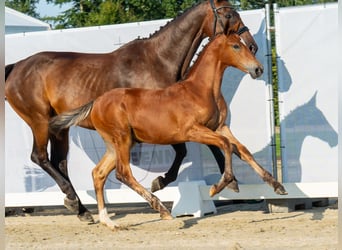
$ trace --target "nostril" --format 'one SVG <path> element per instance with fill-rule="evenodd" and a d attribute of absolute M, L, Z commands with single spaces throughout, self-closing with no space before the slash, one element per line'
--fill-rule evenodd
<path fill-rule="evenodd" d="M 257 67 L 255 71 L 256 75 L 259 76 L 263 74 L 263 68 L 261 67 Z"/>

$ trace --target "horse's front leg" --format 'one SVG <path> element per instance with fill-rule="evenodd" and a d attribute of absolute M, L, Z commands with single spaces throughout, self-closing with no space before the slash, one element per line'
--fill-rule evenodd
<path fill-rule="evenodd" d="M 178 175 L 178 172 L 180 168 L 181 164 L 187 153 L 187 151 L 185 143 L 179 143 L 181 144 L 176 144 L 172 145 L 172 146 L 175 151 L 175 159 L 167 173 L 166 172 L 165 177 L 160 176 L 153 180 L 151 187 L 151 192 L 155 192 L 162 189 L 168 185 L 170 183 L 176 180 Z"/>
<path fill-rule="evenodd" d="M 244 161 L 248 163 L 264 181 L 274 188 L 275 193 L 282 195 L 286 195 L 287 193 L 285 189 L 282 184 L 281 184 L 267 171 L 260 165 L 256 162 L 253 156 L 248 149 L 237 140 L 233 135 L 230 129 L 226 125 L 222 127 L 221 132 L 234 146 L 234 153 L 238 156 Z"/>
<path fill-rule="evenodd" d="M 221 175 L 222 174 L 224 173 L 225 165 L 225 158 L 222 152 L 218 147 L 211 145 L 207 145 L 213 154 L 218 165 L 220 170 Z"/>

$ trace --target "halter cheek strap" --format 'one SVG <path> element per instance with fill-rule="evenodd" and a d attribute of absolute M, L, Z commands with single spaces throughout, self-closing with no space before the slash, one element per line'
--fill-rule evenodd
<path fill-rule="evenodd" d="M 228 6 L 223 6 L 219 8 L 216 8 L 214 2 L 214 0 L 210 0 L 211 7 L 213 11 L 214 15 L 214 21 L 213 28 L 214 34 L 213 36 L 217 35 L 216 34 L 216 24 L 218 19 L 220 23 L 222 28 L 224 29 L 224 25 L 221 18 L 220 17 L 218 13 L 218 10 L 222 8 L 232 8 Z"/>
<path fill-rule="evenodd" d="M 211 7 L 213 11 L 214 15 L 214 20 L 213 29 L 214 33 L 213 36 L 217 35 L 216 34 L 216 26 L 217 20 L 219 21 L 222 28 L 223 29 L 224 29 L 224 25 L 223 22 L 218 13 L 218 9 L 219 10 L 223 8 L 227 8 L 234 9 L 233 7 L 227 6 L 222 6 L 218 8 L 215 7 L 214 0 L 210 0 Z M 249 30 L 247 26 L 243 26 L 236 32 L 239 36 L 245 32 Z"/>

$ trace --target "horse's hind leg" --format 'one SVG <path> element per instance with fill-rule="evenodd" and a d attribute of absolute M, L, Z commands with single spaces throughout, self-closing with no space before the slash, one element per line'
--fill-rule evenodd
<path fill-rule="evenodd" d="M 185 143 L 180 143 L 182 144 L 176 144 L 172 145 L 172 146 L 176 153 L 175 158 L 170 168 L 166 174 L 165 173 L 165 177 L 160 176 L 153 180 L 151 187 L 151 192 L 155 192 L 162 189 L 168 185 L 170 183 L 176 180 L 180 166 L 187 153 L 187 151 Z"/>
<path fill-rule="evenodd" d="M 56 182 L 58 186 L 59 186 L 63 193 L 65 193 L 68 200 L 77 200 L 77 195 L 74 189 L 68 179 L 64 175 L 58 167 L 53 165 L 49 160 L 47 151 L 48 137 L 48 122 L 41 120 L 37 123 L 27 123 L 30 125 L 33 135 L 33 148 L 31 156 L 31 160 L 38 165 L 50 175 Z M 71 209 L 72 212 L 75 212 L 74 209 Z"/>
<path fill-rule="evenodd" d="M 71 191 L 68 182 L 61 174 L 59 170 L 54 167 L 48 159 L 48 156 L 46 150 L 46 144 L 42 146 L 43 145 L 37 146 L 39 145 L 35 143 L 31 156 L 31 160 L 37 164 L 51 176 L 56 182 L 62 191 L 63 193 L 67 194 L 68 199 L 72 200 L 76 198 L 73 196 Z"/>
<path fill-rule="evenodd" d="M 52 165 L 56 168 L 58 168 L 62 175 L 69 183 L 73 191 L 69 197 L 72 197 L 72 200 L 65 196 L 64 205 L 71 211 L 78 212 L 78 218 L 82 221 L 91 222 L 95 222 L 90 212 L 84 207 L 75 190 L 71 182 L 68 174 L 67 165 L 67 156 L 69 148 L 69 137 L 68 130 L 64 130 L 59 134 L 59 138 L 56 138 L 56 136 L 50 133 L 49 135 L 50 139 L 51 156 L 50 157 Z"/>
<path fill-rule="evenodd" d="M 283 195 L 286 195 L 287 193 L 285 189 L 282 184 L 275 180 L 273 176 L 261 166 L 256 162 L 253 156 L 246 147 L 239 142 L 233 135 L 229 128 L 225 125 L 222 130 L 222 134 L 227 137 L 234 147 L 234 153 L 238 156 L 244 161 L 248 163 L 264 181 L 274 188 L 275 193 Z"/>

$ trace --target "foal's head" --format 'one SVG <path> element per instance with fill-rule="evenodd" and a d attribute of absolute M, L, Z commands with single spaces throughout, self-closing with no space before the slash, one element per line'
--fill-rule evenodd
<path fill-rule="evenodd" d="M 229 34 L 226 36 L 221 34 L 218 39 L 222 40 L 218 46 L 220 46 L 219 51 L 222 63 L 227 64 L 227 66 L 232 66 L 237 68 L 244 72 L 249 73 L 253 79 L 254 79 L 262 75 L 263 71 L 263 66 L 250 51 L 245 44 L 238 35 L 234 34 Z"/>

